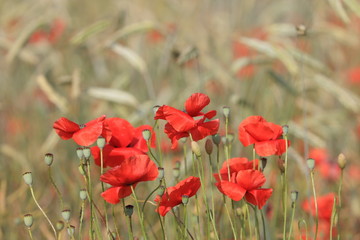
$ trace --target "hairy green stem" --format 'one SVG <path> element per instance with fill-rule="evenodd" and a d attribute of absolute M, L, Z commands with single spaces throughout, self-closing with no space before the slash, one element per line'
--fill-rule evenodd
<path fill-rule="evenodd" d="M 314 172 L 312 169 L 310 173 L 312 187 L 314 199 L 315 211 L 315 229 L 314 240 L 318 239 L 317 238 L 318 230 L 318 207 L 316 193 L 314 179 Z"/>

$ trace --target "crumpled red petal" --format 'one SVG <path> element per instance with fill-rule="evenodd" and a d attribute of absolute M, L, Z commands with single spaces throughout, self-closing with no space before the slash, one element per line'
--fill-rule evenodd
<path fill-rule="evenodd" d="M 221 192 L 230 198 L 235 201 L 240 201 L 244 196 L 246 192 L 246 190 L 239 185 L 235 183 L 227 181 L 222 181 L 215 183 L 215 184 L 219 190 Z"/>
<path fill-rule="evenodd" d="M 60 118 L 54 122 L 53 127 L 58 135 L 63 139 L 66 140 L 70 139 L 76 131 L 80 130 L 80 128 L 78 124 L 67 119 L 67 118 L 62 117 Z"/>
<path fill-rule="evenodd" d="M 257 170 L 251 170 L 243 170 L 238 172 L 236 176 L 236 182 L 243 188 L 247 190 L 250 190 L 258 188 L 262 186 L 266 181 L 264 174 Z"/>
<path fill-rule="evenodd" d="M 210 103 L 210 99 L 207 95 L 200 93 L 194 93 L 186 100 L 185 105 L 185 109 L 188 114 L 193 117 L 196 116 L 198 116 L 202 109 Z"/>
<path fill-rule="evenodd" d="M 245 199 L 250 203 L 256 206 L 260 209 L 264 206 L 272 194 L 273 189 L 255 189 L 253 190 L 247 191 L 247 193 L 245 195 Z"/>

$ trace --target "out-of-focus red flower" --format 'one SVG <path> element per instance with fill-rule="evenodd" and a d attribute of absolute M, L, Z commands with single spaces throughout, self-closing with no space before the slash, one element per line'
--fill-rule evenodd
<path fill-rule="evenodd" d="M 171 140 L 173 149 L 177 147 L 178 141 L 181 138 L 191 136 L 194 141 L 200 140 L 210 135 L 216 134 L 218 130 L 219 126 L 219 121 L 218 119 L 207 121 L 212 118 L 217 114 L 215 110 L 210 111 L 206 113 L 200 111 L 211 102 L 207 95 L 200 93 L 195 93 L 188 98 L 185 103 L 185 112 L 179 110 L 169 106 L 165 105 L 161 106 L 156 113 L 154 119 L 162 119 L 167 121 L 167 124 L 165 126 L 165 132 Z"/>
<path fill-rule="evenodd" d="M 221 179 L 219 174 L 215 172 L 214 176 L 217 181 L 226 180 L 224 181 L 229 181 L 229 174 L 232 175 L 232 174 L 242 170 L 257 169 L 258 167 L 259 160 L 257 159 L 250 161 L 249 162 L 247 158 L 232 158 L 224 162 L 220 170 L 219 171 L 221 175 Z M 229 169 L 231 171 L 228 173 Z"/>
<path fill-rule="evenodd" d="M 328 194 L 318 197 L 317 198 L 318 212 L 318 216 L 319 220 L 327 221 L 330 222 L 331 220 L 332 211 L 333 207 L 335 194 L 333 193 L 328 193 Z M 317 215 L 316 214 L 315 209 L 315 202 L 313 197 L 310 198 L 310 199 L 303 202 L 302 207 L 305 211 L 309 213 L 313 216 Z"/>
<path fill-rule="evenodd" d="M 259 116 L 250 116 L 241 122 L 238 128 L 240 142 L 245 146 L 248 146 L 254 144 L 255 150 L 258 155 L 262 156 L 279 155 L 283 154 L 286 150 L 286 143 L 284 139 L 280 139 L 283 133 L 282 126 L 266 121 L 263 117 Z M 290 141 L 288 141 L 288 148 L 290 145 Z"/>
<path fill-rule="evenodd" d="M 318 170 L 322 177 L 329 180 L 335 180 L 339 179 L 341 171 L 337 164 L 337 163 L 330 162 L 329 157 L 328 151 L 326 149 L 322 148 L 315 148 L 310 150 L 309 154 L 309 158 L 311 158 L 315 160 L 315 166 Z"/>
<path fill-rule="evenodd" d="M 348 168 L 348 175 L 351 180 L 356 181 L 360 181 L 360 167 L 356 165 L 350 165 Z"/>
<path fill-rule="evenodd" d="M 154 30 L 149 31 L 147 35 L 147 38 L 150 43 L 156 44 L 162 42 L 165 38 L 164 34 L 162 33 L 157 29 L 152 29 Z"/>
<path fill-rule="evenodd" d="M 80 125 L 67 119 L 63 117 L 55 121 L 53 127 L 58 135 L 63 139 L 67 140 L 72 138 L 78 145 L 84 146 L 88 146 L 94 143 L 102 133 L 103 129 L 103 123 L 105 119 L 105 115 L 100 117 L 85 124 Z"/>
<path fill-rule="evenodd" d="M 151 126 L 147 125 L 143 125 L 139 127 L 135 128 L 130 124 L 127 120 L 119 118 L 107 118 L 104 122 L 104 126 L 102 134 L 108 144 L 106 144 L 103 150 L 103 167 L 114 167 L 120 164 L 123 160 L 128 158 L 134 155 L 145 155 L 148 150 L 147 142 L 144 139 L 142 134 L 143 130 L 148 130 L 151 132 L 150 147 L 155 147 L 156 136 Z M 95 163 L 99 166 L 101 165 L 100 150 L 97 146 L 93 146 L 91 150 Z"/>
<path fill-rule="evenodd" d="M 360 65 L 359 67 L 355 67 L 351 69 L 348 70 L 347 73 L 346 72 L 348 82 L 354 84 L 359 84 L 360 82 Z"/>
<path fill-rule="evenodd" d="M 174 207 L 182 203 L 182 196 L 186 195 L 186 196 L 190 198 L 196 194 L 201 185 L 200 178 L 191 176 L 187 178 L 179 182 L 179 183 L 172 187 L 167 188 L 162 196 L 157 195 L 154 201 L 159 203 L 159 205 L 157 209 L 156 210 L 160 215 L 164 216 Z"/>
<path fill-rule="evenodd" d="M 122 161 L 119 165 L 109 170 L 100 177 L 100 181 L 113 185 L 100 195 L 108 202 L 112 204 L 115 204 L 119 202 L 119 200 L 128 196 L 132 193 L 131 187 L 135 188 L 139 182 L 147 181 L 151 181 L 156 179 L 158 175 L 158 169 L 155 163 L 151 161 L 149 157 L 145 155 L 136 155 Z"/>
<path fill-rule="evenodd" d="M 260 171 L 251 169 L 249 170 L 241 170 L 237 172 L 232 173 L 230 180 L 223 179 L 215 184 L 219 190 L 219 191 L 235 201 L 239 201 L 245 197 L 246 201 L 256 206 L 260 209 L 264 206 L 266 202 L 272 194 L 273 189 L 265 189 L 261 188 L 264 184 L 266 180 L 264 175 Z"/>
<path fill-rule="evenodd" d="M 56 43 L 61 36 L 65 29 L 65 24 L 63 20 L 59 19 L 55 19 L 52 23 L 50 27 L 50 30 L 47 31 L 43 30 L 38 30 L 31 35 L 29 39 L 29 43 L 35 44 L 41 42 L 48 42 L 53 44 Z"/>

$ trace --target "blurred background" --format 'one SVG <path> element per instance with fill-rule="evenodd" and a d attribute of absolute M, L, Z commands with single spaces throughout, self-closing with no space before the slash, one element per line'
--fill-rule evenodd
<path fill-rule="evenodd" d="M 56 196 L 47 179 L 47 168 L 43 161 L 44 153 L 53 152 L 57 166 L 54 177 L 70 204 L 77 210 L 80 176 L 77 169 L 78 161 L 74 152 L 76 145 L 70 141 L 61 141 L 52 128 L 53 121 L 61 117 L 66 117 L 78 123 L 84 123 L 101 115 L 125 118 L 135 126 L 146 124 L 153 125 L 153 106 L 166 104 L 181 109 L 186 99 L 194 92 L 203 92 L 211 97 L 210 109 L 216 109 L 220 118 L 222 105 L 231 108 L 231 130 L 235 135 L 233 156 L 247 155 L 250 149 L 244 149 L 237 139 L 237 128 L 242 119 L 251 115 L 260 115 L 277 124 L 288 124 L 292 146 L 290 150 L 291 171 L 300 178 L 294 182 L 294 188 L 302 188 L 306 178 L 305 159 L 311 154 L 321 157 L 326 167 L 323 174 L 317 174 L 319 195 L 337 190 L 335 165 L 337 155 L 342 152 L 346 155 L 349 163 L 344 176 L 345 205 L 342 214 L 349 218 L 341 220 L 346 232 L 358 234 L 355 226 L 360 224 L 359 182 L 360 132 L 360 3 L 356 0 L 301 1 L 291 0 L 245 0 L 193 0 L 177 1 L 173 0 L 91 1 L 41 0 L 34 1 L 12 0 L 0 0 L 0 168 L 0 239 L 23 239 L 27 234 L 22 222 L 22 215 L 35 209 L 26 185 L 22 181 L 21 174 L 27 171 L 33 171 L 37 197 L 50 213 L 56 215 L 50 204 Z M 39 239 L 45 239 L 49 232 L 44 222 L 36 233 Z M 163 135 L 164 149 L 170 141 Z M 172 161 L 174 153 L 168 153 L 169 165 Z"/>

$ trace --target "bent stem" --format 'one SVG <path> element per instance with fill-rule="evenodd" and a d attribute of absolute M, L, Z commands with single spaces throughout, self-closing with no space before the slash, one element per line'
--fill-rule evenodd
<path fill-rule="evenodd" d="M 138 200 L 134 190 L 133 186 L 131 185 L 132 194 L 135 200 L 135 204 L 137 209 L 140 221 L 141 228 L 142 232 L 143 235 L 145 240 L 147 240 L 147 235 L 145 230 L 143 214 L 142 213 L 140 210 L 139 203 L 138 205 Z"/>
<path fill-rule="evenodd" d="M 315 186 L 314 179 L 314 172 L 312 169 L 310 173 L 312 187 L 314 199 L 315 211 L 315 231 L 314 240 L 318 239 L 317 238 L 318 228 L 318 206 L 317 202 Z"/>
<path fill-rule="evenodd" d="M 64 207 L 62 195 L 60 191 L 55 183 L 53 179 L 51 170 L 51 166 L 49 166 L 48 169 L 48 173 L 50 181 L 55 189 L 58 195 L 59 196 L 61 209 L 65 208 Z"/>
<path fill-rule="evenodd" d="M 57 233 L 54 226 L 44 211 L 41 207 L 36 199 L 36 197 L 35 197 L 33 189 L 31 185 L 29 185 L 31 193 L 32 196 L 35 203 L 42 213 L 50 225 L 54 233 L 55 237 L 56 240 L 57 237 Z"/>

